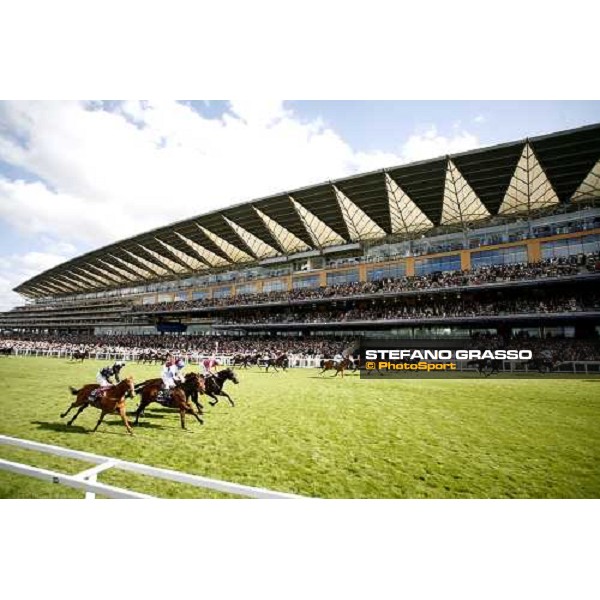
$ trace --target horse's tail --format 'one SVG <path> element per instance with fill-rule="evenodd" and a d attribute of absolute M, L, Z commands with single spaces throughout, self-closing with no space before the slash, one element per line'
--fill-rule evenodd
<path fill-rule="evenodd" d="M 72 395 L 76 395 L 78 394 L 80 390 L 78 390 L 71 386 L 69 386 L 69 389 Z"/>

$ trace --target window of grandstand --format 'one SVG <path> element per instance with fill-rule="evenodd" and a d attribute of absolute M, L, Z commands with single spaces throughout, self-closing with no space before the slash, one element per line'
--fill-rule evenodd
<path fill-rule="evenodd" d="M 542 254 L 542 258 L 546 259 L 548 258 L 572 256 L 584 253 L 596 253 L 600 252 L 600 235 L 594 234 L 576 238 L 566 239 L 546 242 L 542 242 L 541 246 Z"/>
<path fill-rule="evenodd" d="M 188 299 L 188 295 L 187 292 L 179 292 L 175 294 L 175 301 L 177 302 L 181 301 L 185 301 Z"/>
<path fill-rule="evenodd" d="M 275 280 L 269 281 L 264 283 L 263 288 L 263 292 L 265 293 L 277 291 L 283 291 L 287 290 L 287 286 L 285 281 L 281 280 Z"/>
<path fill-rule="evenodd" d="M 523 263 L 527 263 L 527 248 L 524 246 L 519 246 L 515 247 L 495 250 L 471 252 L 471 264 L 472 268 L 484 266 Z"/>
<path fill-rule="evenodd" d="M 216 288 L 213 292 L 213 298 L 223 298 L 231 296 L 231 288 L 232 287 L 228 286 L 226 287 Z"/>
<path fill-rule="evenodd" d="M 544 333 L 545 337 L 556 337 L 575 338 L 575 327 L 571 326 L 567 326 L 563 327 L 557 326 L 550 327 L 548 326 L 544 326 Z"/>
<path fill-rule="evenodd" d="M 257 288 L 256 284 L 243 284 L 245 285 L 240 285 L 236 287 L 236 294 L 254 294 L 257 292 Z"/>
<path fill-rule="evenodd" d="M 205 291 L 196 291 L 192 293 L 192 300 L 200 300 L 204 299 L 208 297 L 208 293 Z"/>
<path fill-rule="evenodd" d="M 142 303 L 144 305 L 148 305 L 153 304 L 157 301 L 156 300 L 154 296 L 149 296 L 151 297 L 147 297 L 143 298 Z"/>
<path fill-rule="evenodd" d="M 421 276 L 430 274 L 436 272 L 453 271 L 457 271 L 461 270 L 461 262 L 460 255 L 456 255 L 437 257 L 426 259 L 417 259 L 415 262 L 415 275 Z"/>
<path fill-rule="evenodd" d="M 374 281 L 386 278 L 390 278 L 403 277 L 406 272 L 406 267 L 404 263 L 395 264 L 375 267 L 371 267 L 367 269 L 367 281 Z"/>
<path fill-rule="evenodd" d="M 338 285 L 348 283 L 355 283 L 359 281 L 359 274 L 358 269 L 345 270 L 345 271 L 330 273 L 327 274 L 327 286 Z"/>
<path fill-rule="evenodd" d="M 293 283 L 293 289 L 299 289 L 316 288 L 320 286 L 320 276 L 315 274 L 314 276 L 294 278 Z"/>
<path fill-rule="evenodd" d="M 170 294 L 158 294 L 158 296 L 157 300 L 159 303 L 164 302 L 172 302 L 173 300 L 173 295 L 172 293 Z"/>

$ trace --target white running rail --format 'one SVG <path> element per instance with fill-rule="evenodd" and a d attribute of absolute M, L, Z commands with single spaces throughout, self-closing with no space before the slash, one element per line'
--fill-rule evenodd
<path fill-rule="evenodd" d="M 29 476 L 56 484 L 86 491 L 86 499 L 94 499 L 97 493 L 111 498 L 128 499 L 149 499 L 155 497 L 97 482 L 97 476 L 100 472 L 113 468 L 144 475 L 245 497 L 264 499 L 299 499 L 307 497 L 217 480 L 172 470 L 159 468 L 109 457 L 7 436 L 0 434 L 0 444 L 36 451 L 48 454 L 90 462 L 97 465 L 73 476 L 6 460 L 0 458 L 0 469 L 15 473 Z"/>

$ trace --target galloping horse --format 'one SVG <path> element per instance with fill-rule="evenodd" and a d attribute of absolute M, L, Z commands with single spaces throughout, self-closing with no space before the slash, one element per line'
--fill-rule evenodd
<path fill-rule="evenodd" d="M 71 394 L 78 396 L 75 400 L 64 413 L 60 415 L 63 419 L 73 408 L 80 407 L 75 416 L 66 424 L 71 426 L 81 412 L 90 405 L 101 410 L 101 415 L 93 431 L 97 430 L 105 415 L 111 413 L 118 412 L 122 419 L 129 434 L 133 434 L 131 427 L 126 415 L 125 408 L 125 397 L 130 394 L 133 397 L 134 390 L 133 377 L 127 377 L 118 384 L 92 396 L 92 392 L 101 388 L 99 384 L 89 384 L 84 386 L 78 390 L 70 386 Z"/>
<path fill-rule="evenodd" d="M 239 354 L 235 354 L 232 359 L 232 368 L 237 366 L 246 368 L 253 363 L 251 363 L 251 356 Z"/>
<path fill-rule="evenodd" d="M 274 358 L 265 359 L 262 364 L 265 368 L 265 372 L 269 372 L 268 371 L 271 366 L 275 372 L 278 372 L 277 366 L 284 371 L 288 368 L 289 364 L 289 359 L 286 354 L 282 354 Z"/>
<path fill-rule="evenodd" d="M 225 381 L 230 380 L 235 384 L 239 384 L 239 381 L 231 368 L 226 368 L 213 375 L 204 377 L 204 382 L 205 388 L 204 393 L 215 400 L 208 402 L 213 406 L 217 405 L 218 400 L 217 396 L 223 396 L 227 398 L 232 407 L 236 405 L 228 394 L 222 390 Z"/>
<path fill-rule="evenodd" d="M 191 413 L 201 425 L 203 422 L 198 413 L 187 399 L 191 395 L 203 393 L 204 389 L 204 381 L 200 375 L 196 373 L 188 373 L 185 378 L 185 382 L 176 386 L 171 392 L 169 396 L 163 400 L 158 399 L 163 384 L 161 379 L 148 380 L 143 387 L 137 386 L 135 389 L 136 393 L 141 393 L 141 400 L 137 409 L 134 413 L 136 417 L 134 425 L 138 424 L 139 418 L 143 413 L 145 408 L 152 402 L 157 402 L 166 407 L 179 409 L 182 429 L 186 429 L 185 420 L 186 413 Z"/>
<path fill-rule="evenodd" d="M 0 356 L 8 356 L 12 355 L 14 351 L 14 347 L 11 346 L 11 347 L 0 348 Z"/>
<path fill-rule="evenodd" d="M 502 361 L 495 359 L 491 359 L 486 359 L 472 360 L 467 362 L 467 366 L 476 366 L 478 373 L 487 377 L 493 374 L 499 374 L 499 370 L 502 365 Z"/>
<path fill-rule="evenodd" d="M 90 355 L 89 351 L 82 351 L 76 350 L 72 353 L 71 360 L 72 361 L 81 360 L 82 364 L 85 359 L 89 359 Z"/>
<path fill-rule="evenodd" d="M 339 363 L 332 359 L 325 359 L 321 361 L 321 366 L 319 367 L 323 370 L 318 374 L 320 375 L 329 370 L 334 370 L 336 371 L 333 377 L 335 377 L 340 373 L 344 378 L 344 372 L 348 367 L 353 367 L 353 363 L 350 359 L 346 357 L 341 361 Z M 355 368 L 352 369 L 355 370 Z"/>

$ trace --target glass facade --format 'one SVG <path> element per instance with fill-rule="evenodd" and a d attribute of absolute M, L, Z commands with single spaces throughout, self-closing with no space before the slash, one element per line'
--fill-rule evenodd
<path fill-rule="evenodd" d="M 257 285 L 255 284 L 242 284 L 244 285 L 240 285 L 236 286 L 236 294 L 255 294 L 257 291 Z"/>
<path fill-rule="evenodd" d="M 227 287 L 223 287 L 215 289 L 213 292 L 213 298 L 223 298 L 231 296 L 231 288 L 232 287 L 228 286 Z"/>
<path fill-rule="evenodd" d="M 400 263 L 389 265 L 371 267 L 367 269 L 367 281 L 374 281 L 386 278 L 394 278 L 403 277 L 406 273 L 406 267 L 404 262 Z"/>
<path fill-rule="evenodd" d="M 443 256 L 426 259 L 419 259 L 415 260 L 415 275 L 427 275 L 436 272 L 453 271 L 457 271 L 461 270 L 461 262 L 460 255 Z"/>
<path fill-rule="evenodd" d="M 354 283 L 359 281 L 359 274 L 358 269 L 353 269 L 344 271 L 331 273 L 327 273 L 327 286 L 336 285 L 350 283 Z"/>
<path fill-rule="evenodd" d="M 173 300 L 173 295 L 172 293 L 170 294 L 158 294 L 158 296 L 157 300 L 159 303 L 164 302 L 172 302 Z"/>
<path fill-rule="evenodd" d="M 205 291 L 196 291 L 192 293 L 192 299 L 195 300 L 200 300 L 204 299 L 208 297 L 208 293 Z"/>
<path fill-rule="evenodd" d="M 596 253 L 600 252 L 600 235 L 594 234 L 576 238 L 565 239 L 546 242 L 541 243 L 542 258 L 546 259 L 549 258 L 573 256 L 583 253 Z"/>
<path fill-rule="evenodd" d="M 515 247 L 494 250 L 471 252 L 471 267 L 474 268 L 482 266 L 497 265 L 524 263 L 528 262 L 526 246 L 519 246 Z"/>
<path fill-rule="evenodd" d="M 302 277 L 294 278 L 293 283 L 293 289 L 298 289 L 315 288 L 320 287 L 320 275 L 314 275 L 307 277 Z"/>
<path fill-rule="evenodd" d="M 287 290 L 287 285 L 285 281 L 281 280 L 275 280 L 269 281 L 264 283 L 263 288 L 263 292 L 267 293 L 277 291 L 283 291 Z"/>

